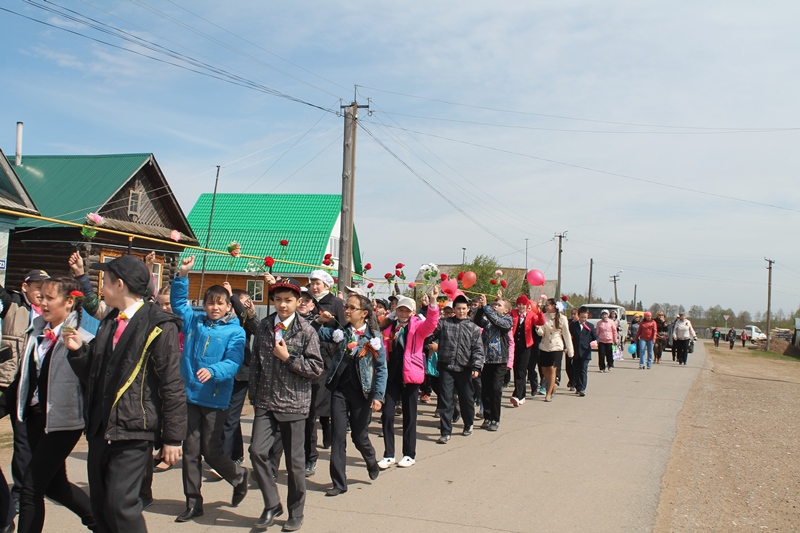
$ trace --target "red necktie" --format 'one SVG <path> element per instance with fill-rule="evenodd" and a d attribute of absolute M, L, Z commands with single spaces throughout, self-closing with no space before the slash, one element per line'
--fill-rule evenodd
<path fill-rule="evenodd" d="M 53 342 L 55 342 L 57 338 L 53 330 L 49 328 L 45 328 L 44 334 L 45 338 Z"/>
<path fill-rule="evenodd" d="M 276 333 L 281 330 L 284 331 L 285 331 L 289 328 L 286 326 L 281 322 L 280 322 L 275 326 L 274 331 Z"/>
<path fill-rule="evenodd" d="M 127 315 L 123 312 L 115 319 L 117 323 L 117 328 L 114 334 L 113 339 L 113 348 L 115 348 L 122 334 L 127 327 L 128 319 Z"/>

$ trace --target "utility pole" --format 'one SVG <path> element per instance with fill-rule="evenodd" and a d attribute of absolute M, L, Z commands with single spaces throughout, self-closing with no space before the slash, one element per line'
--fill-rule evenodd
<path fill-rule="evenodd" d="M 562 244 L 562 240 L 566 238 L 567 232 L 565 231 L 554 236 L 558 239 L 558 266 L 556 292 L 554 296 L 555 299 L 558 299 L 561 293 L 561 266 Z"/>
<path fill-rule="evenodd" d="M 766 350 L 769 351 L 770 349 L 771 331 L 771 297 L 772 275 L 772 266 L 775 262 L 775 261 L 764 257 L 768 264 L 767 268 L 768 272 L 768 289 L 767 312 L 767 321 L 766 325 L 767 333 Z"/>
<path fill-rule="evenodd" d="M 623 270 L 619 271 L 615 274 L 616 275 L 610 276 L 610 281 L 612 281 L 614 285 L 614 298 L 615 304 L 618 304 L 617 285 L 618 280 L 619 282 L 621 271 Z"/>
<path fill-rule="evenodd" d="M 464 247 L 462 247 L 462 266 L 466 264 L 466 248 Z"/>
<path fill-rule="evenodd" d="M 338 289 L 343 292 L 343 287 L 352 285 L 352 259 L 354 220 L 355 163 L 356 159 L 356 138 L 358 114 L 358 108 L 368 108 L 368 105 L 359 105 L 355 100 L 347 106 L 342 105 L 344 120 L 343 161 L 342 184 L 342 203 L 340 221 L 340 232 L 338 278 Z"/>
<path fill-rule="evenodd" d="M 593 264 L 593 258 L 590 258 L 590 262 L 589 283 L 588 292 L 587 303 L 591 303 L 592 297 L 592 286 Z"/>
<path fill-rule="evenodd" d="M 207 231 L 207 237 L 205 243 L 205 248 L 208 249 L 210 244 L 210 236 L 211 232 L 217 192 L 220 172 L 220 166 L 216 165 L 216 176 L 209 218 L 209 223 Z M 200 283 L 198 290 L 198 302 L 202 301 L 203 293 L 203 288 L 207 256 L 208 252 L 204 251 L 203 254 L 203 258 Z"/>
<path fill-rule="evenodd" d="M 634 287 L 633 310 L 637 310 L 637 290 L 638 286 L 636 283 L 634 286 Z"/>

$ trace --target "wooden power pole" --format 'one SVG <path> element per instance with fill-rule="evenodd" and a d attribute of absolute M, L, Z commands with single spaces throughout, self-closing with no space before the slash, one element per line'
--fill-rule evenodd
<path fill-rule="evenodd" d="M 768 264 L 767 268 L 768 272 L 768 291 L 767 310 L 766 333 L 767 337 L 766 346 L 766 351 L 770 351 L 771 331 L 771 296 L 772 274 L 772 266 L 776 261 L 766 258 L 765 259 Z"/>
<path fill-rule="evenodd" d="M 342 183 L 342 201 L 340 221 L 340 230 L 338 278 L 338 290 L 343 291 L 344 287 L 352 285 L 353 261 L 354 205 L 355 177 L 356 145 L 356 138 L 358 114 L 358 108 L 368 108 L 354 101 L 346 106 L 342 105 L 344 117 L 343 164 Z"/>
<path fill-rule="evenodd" d="M 567 232 L 565 231 L 554 236 L 558 238 L 558 255 L 557 278 L 556 293 L 554 297 L 557 301 L 561 294 L 561 267 L 562 245 L 562 240 L 566 238 Z"/>
<path fill-rule="evenodd" d="M 590 258 L 590 262 L 589 283 L 587 301 L 587 303 L 591 303 L 592 297 L 592 286 L 593 264 L 593 258 Z"/>

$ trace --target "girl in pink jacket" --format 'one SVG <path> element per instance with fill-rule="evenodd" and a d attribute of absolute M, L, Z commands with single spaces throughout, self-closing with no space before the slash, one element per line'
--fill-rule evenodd
<path fill-rule="evenodd" d="M 438 286 L 434 286 L 430 299 L 426 293 L 422 297 L 421 304 L 427 308 L 425 320 L 415 315 L 416 304 L 413 299 L 403 296 L 399 297 L 395 311 L 386 318 L 381 325 L 386 345 L 388 378 L 381 418 L 385 448 L 383 459 L 377 464 L 383 471 L 396 463 L 395 454 L 394 419 L 397 402 L 402 402 L 403 429 L 403 457 L 396 465 L 400 467 L 409 467 L 415 464 L 417 411 L 419 388 L 425 377 L 425 339 L 432 334 L 438 325 L 439 311 L 436 301 L 439 293 Z"/>

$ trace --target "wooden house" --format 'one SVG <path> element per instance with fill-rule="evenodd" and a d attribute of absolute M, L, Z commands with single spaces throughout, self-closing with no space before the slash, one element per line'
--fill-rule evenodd
<path fill-rule="evenodd" d="M 25 273 L 33 268 L 41 268 L 51 273 L 68 272 L 68 256 L 76 250 L 80 251 L 87 266 L 94 262 L 107 262 L 128 253 L 142 258 L 151 251 L 157 252 L 153 270 L 154 278 L 159 288 L 173 276 L 177 269 L 179 255 L 186 245 L 196 245 L 197 241 L 189 224 L 153 154 L 43 156 L 25 155 L 19 166 L 13 166 L 13 159 L 8 159 L 43 216 L 62 221 L 84 223 L 88 213 L 97 213 L 103 217 L 102 227 L 125 233 L 113 234 L 100 231 L 91 239 L 84 237 L 79 227 L 31 219 L 20 219 L 11 233 L 8 260 L 8 283 L 20 283 Z M 181 232 L 180 242 L 170 241 L 172 229 Z M 169 241 L 165 243 L 148 241 L 139 237 L 149 237 Z M 90 273 L 99 287 L 99 272 Z"/>
<path fill-rule="evenodd" d="M 39 215 L 38 209 L 4 153 L 0 149 L 0 207 L 4 212 L 0 214 L 0 284 L 5 285 L 9 237 L 10 231 L 15 228 L 20 217 L 14 213 Z"/>

